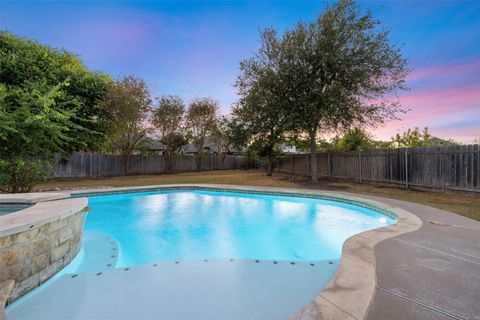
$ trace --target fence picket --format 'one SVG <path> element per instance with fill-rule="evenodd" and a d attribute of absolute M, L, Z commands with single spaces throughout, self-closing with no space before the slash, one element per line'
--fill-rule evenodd
<path fill-rule="evenodd" d="M 366 182 L 396 185 L 402 185 L 408 188 L 412 187 L 475 192 L 480 192 L 480 145 L 470 145 L 468 146 L 445 146 L 426 148 L 398 149 L 390 149 L 355 152 L 338 152 L 318 154 L 317 172 L 320 177 Z M 310 165 L 308 156 L 302 154 L 285 157 L 280 157 L 276 170 L 301 175 L 308 175 Z"/>

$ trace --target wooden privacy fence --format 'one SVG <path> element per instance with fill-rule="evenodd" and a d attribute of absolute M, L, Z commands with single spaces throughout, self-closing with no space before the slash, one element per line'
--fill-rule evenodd
<path fill-rule="evenodd" d="M 53 177 L 58 178 L 89 177 L 99 177 L 120 176 L 124 175 L 124 163 L 121 155 L 112 155 L 96 153 L 74 153 L 66 160 L 62 160 L 61 155 L 56 155 L 52 170 L 53 170 Z M 165 173 L 165 158 L 161 155 L 131 155 L 128 173 L 132 175 L 144 175 Z M 223 165 L 220 155 L 209 155 L 203 159 L 201 170 L 206 170 L 237 169 L 249 166 L 247 158 L 241 155 L 226 155 Z M 196 171 L 196 163 L 193 155 L 176 156 L 172 160 L 172 172 L 189 172 Z"/>
<path fill-rule="evenodd" d="M 341 152 L 321 153 L 317 154 L 317 173 L 319 177 L 350 180 L 360 182 L 368 182 L 393 185 L 402 185 L 406 187 L 427 188 L 442 190 L 450 190 L 476 192 L 480 192 L 480 145 L 465 145 L 458 146 L 400 149 L 388 149 L 354 152 Z M 302 175 L 311 175 L 311 160 L 308 154 L 288 156 L 281 156 L 275 164 L 275 169 L 279 171 Z"/>

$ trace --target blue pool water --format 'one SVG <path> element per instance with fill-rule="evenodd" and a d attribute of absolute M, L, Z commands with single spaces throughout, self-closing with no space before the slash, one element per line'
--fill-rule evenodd
<path fill-rule="evenodd" d="M 119 194 L 94 196 L 89 198 L 90 211 L 87 215 L 84 228 L 87 239 L 89 234 L 105 234 L 116 242 L 113 254 L 118 254 L 115 267 L 124 267 L 169 260 L 222 259 L 260 259 L 306 261 L 336 259 L 340 258 L 343 241 L 354 234 L 395 223 L 393 219 L 370 209 L 339 202 L 315 199 L 269 195 L 193 190 Z M 94 254 L 91 250 L 85 254 Z"/>
<path fill-rule="evenodd" d="M 89 197 L 90 210 L 86 216 L 81 251 L 69 265 L 47 282 L 7 307 L 7 317 L 12 320 L 35 319 L 39 320 L 170 319 L 196 319 L 200 320 L 229 319 L 233 320 L 252 319 L 283 319 L 291 315 L 313 299 L 335 274 L 344 241 L 354 234 L 395 223 L 394 219 L 370 209 L 340 202 L 307 198 L 229 192 L 194 190 L 162 191 L 93 196 Z"/>

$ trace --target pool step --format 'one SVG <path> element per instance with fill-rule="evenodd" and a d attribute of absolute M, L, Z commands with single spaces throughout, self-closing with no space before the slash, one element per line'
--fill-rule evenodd
<path fill-rule="evenodd" d="M 76 319 L 114 319 L 118 320 L 127 319 L 207 319 L 211 320 L 218 319 L 283 319 L 301 308 L 315 297 L 336 271 L 338 261 L 323 261 L 309 262 L 229 259 L 225 260 L 211 260 L 205 259 L 197 261 L 171 261 L 118 269 L 101 269 L 91 272 L 63 276 L 50 285 L 7 309 L 8 320 L 29 319 L 33 314 L 37 320 Z"/>
<path fill-rule="evenodd" d="M 80 272 L 84 273 L 101 271 L 107 269 L 114 269 L 117 263 L 120 249 L 116 240 L 108 235 L 102 233 L 84 231 L 82 246 L 82 251 L 79 255 L 67 268 L 63 273 L 76 273 Z"/>

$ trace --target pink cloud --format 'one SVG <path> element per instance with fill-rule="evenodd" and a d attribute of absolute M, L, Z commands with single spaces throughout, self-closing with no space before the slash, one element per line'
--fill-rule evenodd
<path fill-rule="evenodd" d="M 419 91 L 399 97 L 403 105 L 411 109 L 410 114 L 420 115 L 426 112 L 430 115 L 437 114 L 435 115 L 448 113 L 453 110 L 479 108 L 480 106 L 480 83 L 468 87 L 445 89 L 438 89 Z"/>
<path fill-rule="evenodd" d="M 400 97 L 402 104 L 412 110 L 401 116 L 402 120 L 395 120 L 387 122 L 383 127 L 377 128 L 372 132 L 377 139 L 388 139 L 398 132 L 402 132 L 409 128 L 418 127 L 422 128 L 426 126 L 430 128 L 434 135 L 444 138 L 452 138 L 465 143 L 471 143 L 476 138 L 480 137 L 480 83 L 466 87 L 442 89 L 418 90 L 408 93 Z M 475 125 L 475 119 L 478 119 L 478 125 Z M 470 121 L 469 125 L 462 124 Z"/>
<path fill-rule="evenodd" d="M 428 78 L 449 76 L 461 74 L 475 70 L 480 68 L 480 60 L 476 60 L 465 63 L 453 65 L 452 64 L 437 66 L 426 68 L 414 69 L 407 77 L 407 81 L 414 81 Z"/>

